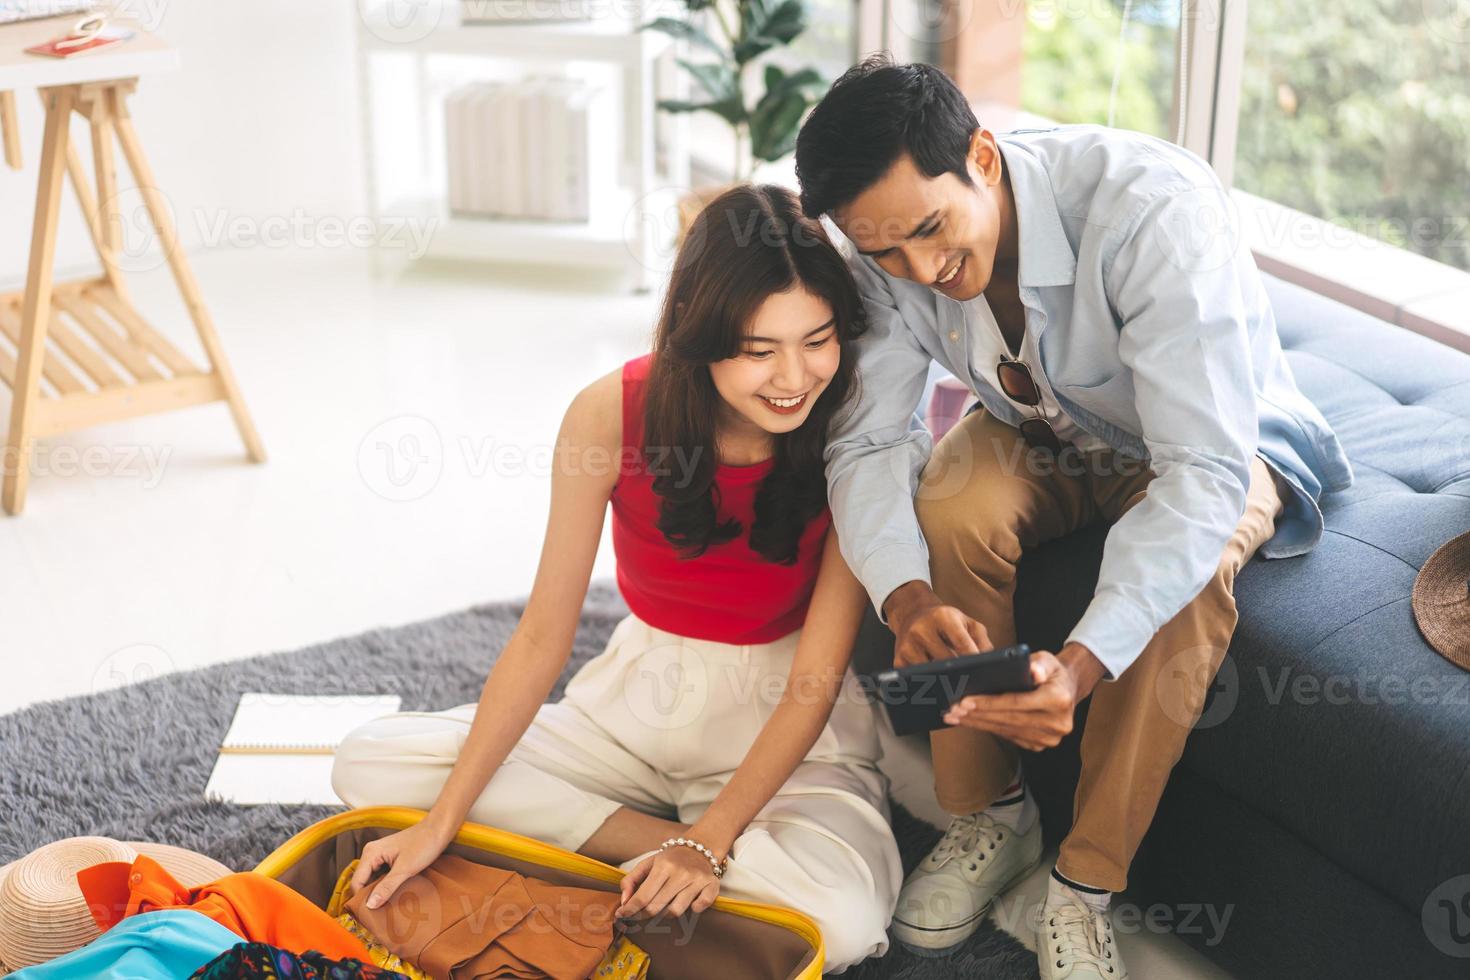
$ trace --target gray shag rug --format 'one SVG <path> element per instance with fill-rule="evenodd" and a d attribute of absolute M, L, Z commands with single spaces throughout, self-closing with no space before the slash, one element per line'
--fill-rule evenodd
<path fill-rule="evenodd" d="M 106 692 L 39 703 L 0 718 L 0 866 L 52 841 L 81 834 L 169 843 L 211 856 L 235 870 L 249 870 L 295 832 L 346 807 L 316 806 L 246 806 L 204 799 L 203 790 L 242 691 L 258 690 L 289 694 L 400 694 L 403 710 L 437 710 L 477 700 L 487 672 L 519 621 L 524 602 L 487 604 L 417 624 L 377 630 L 296 651 L 262 656 L 163 676 Z M 946 957 L 917 957 L 894 942 L 886 956 L 868 961 L 845 974 L 855 980 L 967 978 L 997 980 L 1028 980 L 1038 975 L 1035 957 L 1019 941 L 987 922 L 967 943 Z M 572 672 L 600 651 L 627 609 L 611 585 L 599 583 L 591 588 L 580 622 L 570 663 L 550 697 L 555 701 Z M 895 805 L 894 825 L 907 873 L 937 839 L 938 831 Z"/>

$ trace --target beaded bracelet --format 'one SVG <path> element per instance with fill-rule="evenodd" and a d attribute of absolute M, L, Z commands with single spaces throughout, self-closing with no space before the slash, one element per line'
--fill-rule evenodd
<path fill-rule="evenodd" d="M 713 874 L 717 879 L 722 878 L 727 866 L 728 858 L 721 860 L 717 860 L 712 852 L 702 844 L 690 839 L 681 837 L 665 840 L 660 847 L 660 852 L 672 846 L 684 846 L 692 848 L 706 857 L 711 863 Z"/>

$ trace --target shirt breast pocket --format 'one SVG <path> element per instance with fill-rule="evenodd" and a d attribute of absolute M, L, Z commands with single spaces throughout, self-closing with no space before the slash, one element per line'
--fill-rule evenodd
<path fill-rule="evenodd" d="M 1134 400 L 1135 394 L 1131 373 L 1125 370 L 1111 375 L 1091 384 L 1056 384 L 1054 389 L 1063 397 L 1092 413 L 1129 431 L 1137 432 L 1139 423 Z"/>

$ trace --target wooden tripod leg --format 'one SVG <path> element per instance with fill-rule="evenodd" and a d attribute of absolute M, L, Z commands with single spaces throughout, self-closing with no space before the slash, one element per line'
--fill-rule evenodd
<path fill-rule="evenodd" d="M 130 302 L 130 294 L 118 268 L 116 253 L 108 238 L 111 213 L 108 207 L 109 198 L 94 199 L 90 179 L 83 166 L 75 144 L 68 144 L 66 158 L 66 169 L 78 203 L 109 285 L 125 301 Z M 110 132 L 93 123 L 91 132 L 94 145 L 99 138 L 111 139 Z M 116 232 L 116 225 L 111 224 L 112 232 Z"/>
<path fill-rule="evenodd" d="M 14 91 L 2 91 L 0 95 L 0 139 L 3 139 L 5 163 L 12 169 L 19 170 L 22 166 L 20 136 Z"/>
<path fill-rule="evenodd" d="M 90 181 L 75 145 L 67 145 L 66 168 L 80 208 L 109 285 L 122 300 L 131 303 L 131 297 L 118 265 L 117 255 L 120 244 L 119 228 L 114 215 L 117 191 L 112 142 L 112 130 L 105 91 L 93 83 L 79 87 L 75 109 L 89 119 L 97 193 L 93 199 Z"/>
<path fill-rule="evenodd" d="M 0 493 L 0 503 L 12 516 L 23 510 L 29 476 L 29 460 L 37 403 L 40 397 L 39 381 L 45 357 L 46 332 L 50 317 L 54 254 L 60 201 L 75 93 L 70 85 L 50 90 L 46 117 L 27 277 L 23 302 L 18 364 L 13 389 L 9 435 L 5 448 L 3 489 Z"/>
<path fill-rule="evenodd" d="M 118 264 L 118 256 L 122 247 L 121 230 L 117 213 L 118 204 L 115 160 L 113 151 L 114 125 L 105 105 L 109 100 L 104 99 L 97 115 L 93 117 L 91 127 L 94 168 L 97 185 L 96 224 L 96 245 L 110 285 L 115 293 L 125 302 L 131 303 L 131 297 Z"/>
<path fill-rule="evenodd" d="M 124 98 L 123 85 L 111 88 L 112 100 L 110 114 L 123 154 L 144 199 L 150 218 L 205 350 L 212 370 L 219 378 L 249 458 L 254 462 L 264 462 L 266 455 L 224 352 L 186 256 L 179 242 L 170 212 L 163 199 L 135 131 Z"/>

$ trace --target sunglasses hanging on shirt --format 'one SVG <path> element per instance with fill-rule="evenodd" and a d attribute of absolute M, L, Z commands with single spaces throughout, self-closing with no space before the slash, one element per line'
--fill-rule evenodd
<path fill-rule="evenodd" d="M 1044 449 L 1054 454 L 1062 452 L 1062 442 L 1041 411 L 1041 396 L 1031 372 L 1026 363 L 1002 355 L 997 366 L 997 380 L 1002 391 L 1015 402 L 1030 407 L 1036 412 L 1035 416 L 1021 421 L 1019 428 L 1025 441 L 1034 448 Z"/>

